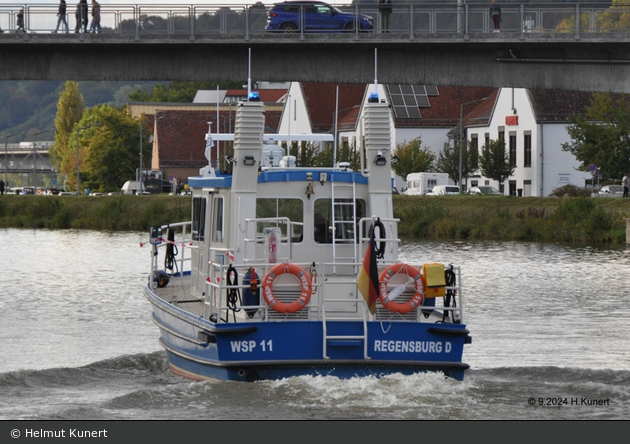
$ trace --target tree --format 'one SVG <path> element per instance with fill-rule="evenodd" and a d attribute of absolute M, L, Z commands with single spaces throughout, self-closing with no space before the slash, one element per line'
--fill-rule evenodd
<path fill-rule="evenodd" d="M 422 148 L 421 136 L 409 142 L 406 141 L 397 145 L 393 154 L 399 158 L 397 163 L 392 165 L 393 171 L 399 176 L 406 180 L 407 175 L 414 172 L 421 172 L 432 171 L 436 156 L 429 148 Z"/>
<path fill-rule="evenodd" d="M 126 111 L 117 109 L 108 105 L 103 105 L 88 109 L 80 123 L 80 127 L 91 127 L 80 133 L 80 145 L 83 150 L 82 160 L 84 165 L 82 169 L 86 185 L 95 191 L 106 192 L 117 191 L 125 181 L 135 177 L 135 171 L 139 164 L 138 146 L 139 142 L 139 124 Z"/>
<path fill-rule="evenodd" d="M 591 103 L 587 108 L 586 116 L 573 116 L 567 129 L 571 142 L 562 144 L 562 150 L 571 153 L 581 164 L 578 170 L 583 171 L 589 171 L 590 164 L 594 163 L 599 169 L 604 180 L 620 180 L 630 169 L 630 101 L 628 95 L 619 96 L 615 99 L 610 94 L 598 93 L 593 95 Z"/>
<path fill-rule="evenodd" d="M 597 32 L 611 32 L 620 31 L 624 32 L 630 25 L 630 13 L 627 12 L 627 0 L 612 0 L 612 3 L 606 12 L 598 12 L 596 19 Z M 561 21 L 556 28 L 558 31 L 567 32 L 575 32 L 575 16 L 570 16 Z M 580 15 L 580 30 L 589 30 L 592 25 L 592 13 L 588 12 Z"/>
<path fill-rule="evenodd" d="M 76 172 L 76 160 L 75 139 L 71 137 L 77 123 L 81 120 L 84 110 L 83 98 L 79 90 L 78 84 L 69 80 L 66 84 L 65 90 L 60 93 L 55 120 L 55 140 L 49 151 L 51 162 L 58 170 L 61 173 L 67 176 Z"/>
<path fill-rule="evenodd" d="M 496 140 L 491 140 L 483 146 L 481 156 L 479 159 L 479 164 L 482 176 L 498 181 L 500 186 L 501 191 L 503 191 L 503 182 L 514 173 L 515 167 L 511 161 L 505 147 L 505 143 L 503 137 Z"/>
<path fill-rule="evenodd" d="M 157 84 L 152 90 L 150 94 L 138 89 L 129 95 L 130 101 L 147 102 L 189 103 L 193 101 L 198 90 L 215 90 L 218 86 L 222 89 L 241 89 L 244 81 L 228 81 L 224 82 L 204 81 L 174 81 L 165 86 L 162 84 Z"/>
<path fill-rule="evenodd" d="M 443 150 L 438 155 L 436 163 L 436 170 L 439 172 L 448 173 L 449 176 L 456 184 L 459 183 L 459 163 L 460 158 L 459 143 L 455 144 L 452 148 L 448 142 L 444 144 Z M 475 146 L 469 141 L 462 151 L 462 177 L 466 178 L 475 173 L 479 167 L 479 153 Z"/>

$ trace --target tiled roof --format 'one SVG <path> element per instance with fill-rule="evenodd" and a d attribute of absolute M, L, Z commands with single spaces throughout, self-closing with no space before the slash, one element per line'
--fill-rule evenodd
<path fill-rule="evenodd" d="M 315 83 L 305 82 L 300 84 L 308 113 L 311 121 L 311 127 L 313 132 L 332 132 L 334 124 L 334 116 L 337 103 L 339 111 L 338 124 L 341 120 L 343 115 L 344 125 L 354 125 L 358 111 L 352 114 L 351 110 L 361 105 L 366 88 L 366 84 L 347 84 L 325 83 Z M 339 97 L 337 102 L 337 85 L 339 88 Z"/>
<path fill-rule="evenodd" d="M 396 128 L 412 127 L 453 127 L 459 125 L 461 105 L 494 95 L 477 106 L 471 104 L 464 109 L 464 115 L 470 114 L 472 110 L 477 108 L 491 110 L 498 90 L 497 88 L 485 87 L 464 87 L 438 86 L 438 95 L 432 95 L 428 96 L 428 107 L 420 107 L 420 118 L 394 118 Z M 388 97 L 388 103 L 392 102 L 391 97 Z M 477 118 L 483 114 L 477 114 Z M 389 88 L 387 88 L 389 95 Z"/>
<path fill-rule="evenodd" d="M 574 115 L 586 115 L 586 109 L 591 103 L 594 93 L 590 92 L 586 92 L 562 90 L 537 90 L 533 89 L 528 91 L 537 122 L 569 122 L 570 117 Z M 625 97 L 627 101 L 630 96 L 621 94 L 612 94 L 614 101 Z"/>
<path fill-rule="evenodd" d="M 208 130 L 208 122 L 212 122 L 212 132 L 216 132 L 216 125 L 217 115 L 216 111 L 163 111 L 157 110 L 156 114 L 160 118 L 156 122 L 156 136 L 159 146 L 160 166 L 196 166 L 203 167 L 208 163 L 204 155 L 205 149 L 205 135 Z M 219 114 L 220 124 L 219 132 L 226 133 L 234 130 L 235 111 L 221 110 Z M 264 111 L 265 121 L 265 132 L 277 133 L 281 111 Z"/>

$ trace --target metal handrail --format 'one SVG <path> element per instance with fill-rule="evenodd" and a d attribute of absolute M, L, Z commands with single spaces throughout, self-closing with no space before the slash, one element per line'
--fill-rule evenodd
<path fill-rule="evenodd" d="M 206 35 L 230 35 L 248 40 L 258 35 L 270 34 L 265 29 L 267 14 L 273 4 L 253 3 L 248 2 L 216 5 L 147 4 L 101 4 L 101 23 L 106 34 L 128 35 L 138 39 L 143 35 L 187 35 L 191 41 Z M 567 33 L 579 40 L 585 33 L 630 33 L 630 22 L 621 16 L 630 13 L 630 1 L 612 6 L 599 2 L 548 3 L 538 2 L 511 3 L 502 5 L 502 31 L 516 34 L 521 40 L 531 33 L 557 34 Z M 465 40 L 486 38 L 491 29 L 488 2 L 458 0 L 450 4 L 434 1 L 416 1 L 394 6 L 390 21 L 389 35 L 407 36 L 410 40 L 434 34 L 445 36 L 451 35 Z M 6 33 L 15 30 L 19 8 L 24 8 L 24 23 L 28 34 L 54 32 L 56 27 L 58 4 L 33 3 L 29 4 L 11 3 L 0 5 L 0 28 Z M 373 18 L 374 32 L 361 32 L 356 25 L 352 33 L 354 39 L 383 39 L 390 36 L 382 36 L 380 14 L 376 5 L 355 5 L 337 5 L 338 9 L 349 13 L 369 15 Z M 67 3 L 67 19 L 70 29 L 74 33 L 76 3 Z M 289 40 L 296 39 L 304 40 L 307 33 L 303 28 L 295 33 L 273 33 Z"/>

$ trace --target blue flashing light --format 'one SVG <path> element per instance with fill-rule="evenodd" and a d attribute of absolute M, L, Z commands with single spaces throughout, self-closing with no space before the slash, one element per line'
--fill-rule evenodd
<path fill-rule="evenodd" d="M 378 93 L 374 92 L 369 94 L 368 101 L 370 103 L 377 103 L 379 102 L 379 98 Z"/>
<path fill-rule="evenodd" d="M 259 93 L 257 92 L 250 92 L 249 95 L 248 100 L 251 101 L 260 101 Z"/>

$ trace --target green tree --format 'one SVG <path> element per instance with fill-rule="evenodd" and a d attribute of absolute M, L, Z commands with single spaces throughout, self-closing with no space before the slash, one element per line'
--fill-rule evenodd
<path fill-rule="evenodd" d="M 503 182 L 514 173 L 515 167 L 510 160 L 509 155 L 505 148 L 505 142 L 502 137 L 497 140 L 491 140 L 483 146 L 479 161 L 479 165 L 482 175 L 488 178 L 495 180 L 499 182 L 501 191 L 503 191 Z"/>
<path fill-rule="evenodd" d="M 399 158 L 398 162 L 392 165 L 392 169 L 396 174 L 404 179 L 411 173 L 418 172 L 427 172 L 433 170 L 436 156 L 429 148 L 422 148 L 421 136 L 409 142 L 406 141 L 397 145 L 393 154 Z"/>
<path fill-rule="evenodd" d="M 220 89 L 241 89 L 244 81 L 227 81 L 223 82 L 205 81 L 174 81 L 165 86 L 161 83 L 154 86 L 150 94 L 139 89 L 129 95 L 130 101 L 147 102 L 156 102 L 187 103 L 192 102 L 198 90 L 216 90 L 217 84 Z"/>
<path fill-rule="evenodd" d="M 67 176 L 76 172 L 76 152 L 74 138 L 71 138 L 76 125 L 82 118 L 84 110 L 83 98 L 79 90 L 78 84 L 72 81 L 68 81 L 64 90 L 60 93 L 55 120 L 55 140 L 49 151 L 51 162 L 58 170 L 61 173 Z"/>
<path fill-rule="evenodd" d="M 571 152 L 580 163 L 579 171 L 589 171 L 589 166 L 592 162 L 597 165 L 604 180 L 620 180 L 630 169 L 630 102 L 628 94 L 615 98 L 609 94 L 597 93 L 593 97 L 585 116 L 572 116 L 571 124 L 567 129 L 571 142 L 562 144 L 562 151 Z"/>
<path fill-rule="evenodd" d="M 449 143 L 445 143 L 442 151 L 438 155 L 436 163 L 436 171 L 444 173 L 448 173 L 449 176 L 456 184 L 459 183 L 459 165 L 460 161 L 459 142 L 457 142 L 452 148 Z M 462 177 L 466 178 L 475 173 L 479 168 L 479 153 L 475 146 L 468 142 L 462 152 Z"/>
<path fill-rule="evenodd" d="M 104 192 L 118 191 L 125 181 L 134 178 L 139 159 L 138 147 L 139 141 L 139 124 L 126 111 L 117 109 L 108 105 L 101 105 L 87 110 L 78 126 L 86 129 L 81 131 L 79 141 L 81 165 L 81 181 L 88 187 L 95 191 Z"/>

